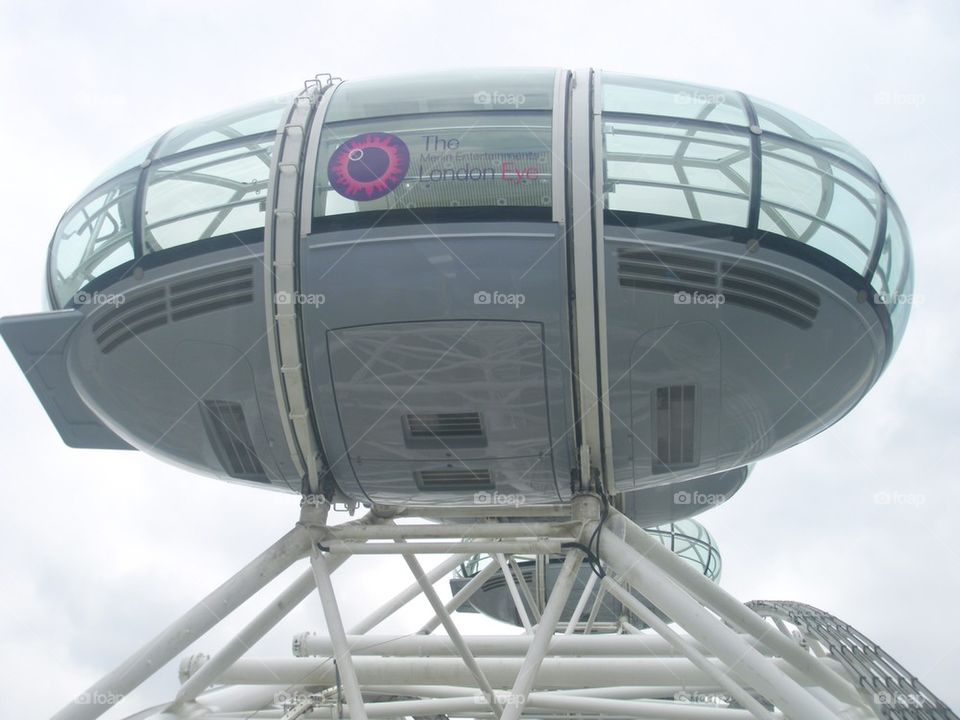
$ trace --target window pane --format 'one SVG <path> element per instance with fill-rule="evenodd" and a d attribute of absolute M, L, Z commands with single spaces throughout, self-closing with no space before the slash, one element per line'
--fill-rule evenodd
<path fill-rule="evenodd" d="M 616 119 L 604 121 L 604 188 L 606 209 L 676 216 L 745 227 L 747 223 L 750 189 L 750 141 L 745 133 L 718 132 L 675 124 L 660 124 Z"/>
<path fill-rule="evenodd" d="M 314 216 L 408 208 L 475 206 L 549 206 L 551 202 L 551 113 L 519 111 L 504 113 L 449 113 L 324 124 L 318 157 L 314 203 Z"/>
<path fill-rule="evenodd" d="M 156 153 L 157 159 L 183 151 L 198 148 L 215 143 L 257 134 L 276 131 L 293 98 L 293 94 L 280 96 L 232 110 L 176 127 L 163 140 Z"/>
<path fill-rule="evenodd" d="M 913 302 L 913 273 L 908 231 L 901 214 L 889 196 L 885 242 L 876 271 L 871 282 L 876 294 L 875 300 L 886 305 L 890 309 L 895 344 L 899 344 L 910 312 L 910 307 Z"/>
<path fill-rule="evenodd" d="M 144 252 L 153 252 L 201 240 L 265 226 L 265 206 L 273 140 L 265 141 L 241 140 L 227 147 L 218 146 L 217 150 L 192 154 L 187 158 L 165 163 L 155 163 L 149 174 L 144 207 Z"/>
<path fill-rule="evenodd" d="M 54 291 L 58 303 L 62 305 L 68 302 L 91 280 L 134 257 L 132 224 L 134 199 L 138 173 L 133 172 L 117 178 L 115 182 L 82 201 L 65 215 L 55 235 L 51 254 Z"/>
<path fill-rule="evenodd" d="M 805 117 L 767 101 L 752 97 L 751 101 L 757 114 L 761 129 L 786 136 L 827 151 L 853 164 L 873 179 L 877 179 L 877 174 L 871 162 L 844 139 L 832 131 Z"/>
<path fill-rule="evenodd" d="M 468 72 L 463 71 L 428 74 L 419 76 L 343 82 L 336 88 L 324 121 L 329 123 L 378 117 L 444 112 L 513 110 L 535 111 L 552 109 L 555 69 L 499 69 Z"/>
<path fill-rule="evenodd" d="M 800 150 L 765 136 L 762 141 L 763 157 L 760 228 L 803 242 L 826 252 L 860 273 L 865 272 L 876 231 L 878 200 L 876 187 L 849 172 L 826 156 L 813 150 Z"/>
<path fill-rule="evenodd" d="M 619 112 L 705 120 L 742 126 L 748 125 L 748 118 L 739 93 L 717 88 L 610 73 L 602 73 L 603 107 L 604 112 Z"/>

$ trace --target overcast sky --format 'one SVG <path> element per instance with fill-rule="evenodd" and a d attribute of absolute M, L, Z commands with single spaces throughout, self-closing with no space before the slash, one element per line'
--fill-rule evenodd
<path fill-rule="evenodd" d="M 954 2 L 807 2 L 793 4 L 746 2 L 447 2 L 320 3 L 215 1 L 0 2 L 0 113 L 5 169 L 0 178 L 5 207 L 6 281 L 0 285 L 0 315 L 39 311 L 46 244 L 61 214 L 99 172 L 138 143 L 180 122 L 293 88 L 320 71 L 353 78 L 396 72 L 501 65 L 587 66 L 740 89 L 806 114 L 842 134 L 874 161 L 904 212 L 914 240 L 918 300 L 898 356 L 868 397 L 838 425 L 816 438 L 759 465 L 735 499 L 701 517 L 720 545 L 724 560 L 723 586 L 741 599 L 789 599 L 809 603 L 840 616 L 880 644 L 954 708 L 960 708 L 960 635 L 957 622 L 960 575 L 956 547 L 960 479 L 950 453 L 958 446 L 957 221 L 957 118 L 960 113 L 960 5 Z M 0 481 L 0 718 L 46 718 L 284 532 L 296 520 L 298 499 L 193 476 L 139 453 L 71 450 L 64 446 L 5 347 L 0 350 Z M 374 560 L 336 577 L 348 625 L 382 600 L 384 576 L 408 584 L 405 573 L 385 574 Z M 319 602 L 311 597 L 258 651 L 287 656 L 292 633 L 321 627 Z M 106 717 L 119 718 L 174 694 L 177 669 L 172 665 Z M 385 629 L 410 632 L 427 610 L 415 605 Z M 227 635 L 221 631 L 198 643 L 196 650 L 214 651 Z M 877 503 L 877 493 L 899 494 L 901 502 Z M 484 624 L 468 615 L 465 630 Z"/>

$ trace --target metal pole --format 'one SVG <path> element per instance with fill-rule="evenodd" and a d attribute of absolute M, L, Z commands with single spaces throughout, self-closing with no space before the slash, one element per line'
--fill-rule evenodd
<path fill-rule="evenodd" d="M 232 577 L 212 592 L 152 640 L 92 686 L 80 697 L 89 702 L 81 705 L 76 700 L 62 709 L 50 720 L 93 720 L 99 717 L 216 624 L 309 551 L 310 537 L 304 528 L 297 526 Z"/>
<path fill-rule="evenodd" d="M 327 546 L 326 540 L 334 541 L 355 540 L 391 540 L 402 538 L 407 541 L 418 539 L 455 539 L 459 541 L 464 538 L 478 539 L 525 538 L 551 538 L 560 537 L 574 539 L 579 532 L 579 527 L 570 522 L 540 523 L 535 522 L 515 523 L 493 522 L 486 521 L 472 524 L 458 523 L 359 525 L 344 525 L 324 528 L 319 535 L 323 544 Z"/>
<path fill-rule="evenodd" d="M 481 588 L 484 582 L 495 574 L 498 568 L 496 563 L 491 561 L 465 585 L 444 607 L 445 611 L 452 614 Z M 435 614 L 433 618 L 429 621 L 419 630 L 418 634 L 425 635 L 429 634 L 439 626 L 441 621 L 439 615 Z"/>
<path fill-rule="evenodd" d="M 527 696 L 533 688 L 539 669 L 548 649 L 571 591 L 582 561 L 582 553 L 578 550 L 571 550 L 567 555 L 546 605 L 541 619 L 512 689 L 502 720 L 518 720 L 527 700 Z"/>
<path fill-rule="evenodd" d="M 534 617 L 535 622 L 540 622 L 540 609 L 539 609 L 528 584 L 515 558 L 511 556 L 508 560 L 509 566 L 517 581 L 518 586 L 527 602 Z M 536 557 L 542 557 L 540 554 Z"/>
<path fill-rule="evenodd" d="M 564 632 L 565 636 L 573 634 L 576 627 L 592 592 L 598 577 L 597 573 L 591 572 Z"/>
<path fill-rule="evenodd" d="M 655 613 L 608 576 L 604 578 L 603 583 L 609 593 L 616 598 L 628 609 L 690 660 L 696 666 L 702 670 L 733 697 L 739 704 L 761 720 L 770 720 L 770 713 L 757 700 L 677 633 Z"/>
<path fill-rule="evenodd" d="M 266 608 L 262 611 L 242 630 L 216 654 L 207 661 L 192 675 L 184 682 L 167 711 L 172 712 L 185 703 L 196 699 L 198 695 L 213 684 L 221 673 L 246 652 L 282 619 L 314 590 L 315 584 L 312 569 L 308 568 Z"/>
<path fill-rule="evenodd" d="M 400 544 L 388 542 L 383 542 L 360 544 L 355 542 L 331 541 L 323 543 L 330 554 L 404 554 L 408 555 L 461 553 L 459 554 L 502 553 L 512 554 L 521 553 L 532 553 L 557 554 L 562 552 L 561 545 L 563 540 L 535 540 L 525 541 L 511 540 L 500 542 L 496 541 L 432 542 L 413 542 Z"/>
<path fill-rule="evenodd" d="M 748 684 L 769 699 L 794 720 L 822 720 L 832 715 L 827 708 L 774 664 L 742 640 L 735 632 L 711 615 L 685 591 L 676 585 L 669 576 L 615 534 L 605 528 L 601 530 L 604 558 L 606 563 L 662 611 L 672 618 L 688 632 L 709 647 L 728 667 L 737 668 L 738 673 Z M 585 532 L 594 530 L 594 522 L 585 525 Z"/>
<path fill-rule="evenodd" d="M 450 639 L 464 663 L 470 671 L 496 717 L 501 717 L 501 709 L 494 694 L 493 689 L 479 666 L 456 625 L 444 608 L 443 604 L 416 558 L 408 555 L 403 555 L 405 560 L 435 612 L 440 619 Z"/>
<path fill-rule="evenodd" d="M 337 665 L 350 711 L 350 716 L 356 720 L 367 720 L 361 692 L 347 643 L 337 601 L 331 581 L 329 566 L 322 552 L 315 547 L 311 559 L 311 563 L 326 622 L 327 628 L 334 646 Z"/>
<path fill-rule="evenodd" d="M 418 582 L 414 582 L 386 603 L 355 625 L 350 631 L 350 635 L 363 635 L 375 627 L 416 597 L 422 593 L 422 587 Z M 446 559 L 426 574 L 432 584 L 452 571 L 455 567 L 470 557 L 466 555 L 456 555 Z"/>
<path fill-rule="evenodd" d="M 512 574 L 510 570 L 503 554 L 499 552 L 495 552 L 494 557 L 499 566 L 504 577 L 505 582 L 516 607 L 520 621 L 526 633 L 532 634 L 532 627 L 526 609 L 520 595 Z"/>
<path fill-rule="evenodd" d="M 625 530 L 625 541 L 705 605 L 735 627 L 752 635 L 762 642 L 770 654 L 782 657 L 804 674 L 809 676 L 838 698 L 854 706 L 863 707 L 863 699 L 848 680 L 819 661 L 788 636 L 782 634 L 731 595 L 694 569 L 692 565 L 675 555 L 617 510 L 610 509 L 611 519 L 616 519 Z"/>

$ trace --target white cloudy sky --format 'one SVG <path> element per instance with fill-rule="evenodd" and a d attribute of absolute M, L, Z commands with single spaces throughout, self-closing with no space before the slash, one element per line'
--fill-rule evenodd
<path fill-rule="evenodd" d="M 832 611 L 881 644 L 953 707 L 960 707 L 960 638 L 955 617 L 960 587 L 956 534 L 960 484 L 950 452 L 957 447 L 957 289 L 953 264 L 957 261 L 957 118 L 960 113 L 960 6 L 953 2 L 809 1 L 787 7 L 771 2 L 500 2 L 247 2 L 238 0 L 86 3 L 1 0 L 0 5 L 0 128 L 5 139 L 0 194 L 6 204 L 7 279 L 0 286 L 0 314 L 20 314 L 39 310 L 46 243 L 62 211 L 101 169 L 141 141 L 179 122 L 298 86 L 303 79 L 324 71 L 350 78 L 396 72 L 484 65 L 552 65 L 597 67 L 747 90 L 813 117 L 844 135 L 874 160 L 905 213 L 914 238 L 919 299 L 899 355 L 869 397 L 837 426 L 802 446 L 761 464 L 737 498 L 703 517 L 725 555 L 725 587 L 740 598 L 795 599 Z M 0 348 L 0 483 L 0 718 L 45 718 L 282 533 L 296 517 L 297 499 L 200 479 L 137 453 L 81 451 L 64 447 L 8 352 Z M 383 576 L 407 584 L 404 574 L 385 575 L 371 561 L 337 578 L 350 622 L 381 598 Z M 319 627 L 319 604 L 312 598 L 263 647 L 263 653 L 286 654 L 292 633 Z M 177 673 L 173 665 L 108 716 L 116 718 L 173 694 Z M 881 505 L 873 498 L 880 492 L 899 493 L 914 501 Z M 409 631 L 420 606 L 391 626 Z M 197 649 L 214 650 L 223 633 L 197 644 Z"/>

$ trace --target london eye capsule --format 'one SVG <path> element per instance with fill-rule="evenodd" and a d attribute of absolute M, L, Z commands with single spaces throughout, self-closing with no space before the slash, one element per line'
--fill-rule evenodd
<path fill-rule="evenodd" d="M 853 409 L 881 374 L 904 332 L 913 278 L 906 224 L 872 164 L 849 144 L 811 120 L 742 93 L 597 71 L 502 69 L 342 82 L 321 79 L 290 95 L 173 128 L 114 166 L 66 211 L 49 246 L 49 312 L 2 319 L 2 333 L 65 442 L 73 447 L 135 449 L 222 479 L 296 492 L 306 488 L 363 504 L 464 506 L 500 493 L 533 505 L 564 503 L 585 480 L 579 448 L 585 433 L 598 437 L 596 461 L 609 492 L 657 492 L 732 472 L 813 436 Z M 643 520 L 653 525 L 686 514 L 675 504 Z"/>

